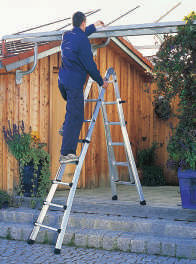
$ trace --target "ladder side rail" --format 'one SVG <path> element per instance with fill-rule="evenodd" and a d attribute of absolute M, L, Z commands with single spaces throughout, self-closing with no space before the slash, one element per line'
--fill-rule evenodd
<path fill-rule="evenodd" d="M 79 179 L 80 173 L 85 157 L 87 151 L 89 146 L 89 143 L 85 143 L 83 146 L 79 159 L 79 162 L 76 168 L 73 179 L 73 184 L 68 197 L 67 203 L 67 207 L 65 211 L 63 216 L 61 225 L 60 229 L 61 231 L 58 236 L 56 243 L 55 250 L 60 250 L 63 240 L 68 222 L 74 197 L 76 190 L 77 184 Z M 90 141 L 91 137 L 95 124 L 102 102 L 104 96 L 105 90 L 106 89 L 102 88 L 99 95 L 98 100 L 94 109 L 92 120 L 90 124 L 89 128 L 87 132 L 86 139 Z"/>
<path fill-rule="evenodd" d="M 113 147 L 111 144 L 112 142 L 111 134 L 109 125 L 108 124 L 108 119 L 106 107 L 104 103 L 103 102 L 101 108 L 103 120 L 105 133 L 106 140 L 106 144 L 108 157 L 109 168 L 110 174 L 111 187 L 112 193 L 112 197 L 115 197 L 117 194 L 116 186 L 114 182 L 114 181 L 119 179 L 118 172 L 116 166 L 113 165 L 113 161 L 115 161 L 115 157 Z"/>
<path fill-rule="evenodd" d="M 130 162 L 128 162 L 128 168 L 130 180 L 130 182 L 134 184 L 135 183 L 135 179 L 134 178 L 133 173 Z M 127 162 L 129 159 L 128 154 L 125 146 L 125 151 Z"/>
<path fill-rule="evenodd" d="M 121 125 L 121 129 L 126 150 L 128 158 L 128 162 L 130 162 L 133 173 L 138 194 L 140 199 L 140 203 L 145 202 L 141 185 L 138 174 L 132 151 L 131 148 L 129 139 L 127 131 L 125 122 L 124 117 L 123 111 L 122 104 L 118 103 L 117 105 L 119 116 L 120 121 Z M 121 101 L 118 85 L 117 80 L 116 74 L 114 71 L 113 76 L 114 84 L 116 100 Z"/>
<path fill-rule="evenodd" d="M 112 77 L 113 77 L 114 88 L 116 101 L 117 101 L 117 106 L 118 108 L 119 103 L 121 100 L 119 89 L 117 83 L 117 79 L 115 71 Z M 130 162 L 128 162 L 128 169 L 130 178 L 130 182 L 133 183 L 134 183 L 135 180 L 134 179 L 133 172 L 131 167 Z M 129 161 L 129 159 L 128 154 L 126 148 L 126 146 L 125 148 L 125 152 L 127 161 Z M 123 116 L 124 122 L 122 123 L 125 123 L 124 114 Z M 125 145 L 124 143 L 124 147 Z M 122 112 L 123 114 L 123 111 Z"/>
<path fill-rule="evenodd" d="M 88 98 L 90 91 L 93 81 L 93 80 L 90 76 L 89 79 L 88 79 L 86 87 L 84 93 L 84 107 L 86 103 L 85 99 L 86 100 Z"/>

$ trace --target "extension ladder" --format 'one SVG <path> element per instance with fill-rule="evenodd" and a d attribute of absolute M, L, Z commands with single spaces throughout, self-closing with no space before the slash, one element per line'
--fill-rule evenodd
<path fill-rule="evenodd" d="M 115 93 L 116 101 L 112 102 L 105 102 L 104 97 L 105 89 L 102 87 L 98 87 L 99 94 L 98 99 L 87 99 L 93 82 L 92 78 L 89 78 L 84 94 L 84 105 L 87 102 L 96 102 L 93 114 L 91 120 L 85 120 L 90 122 L 85 140 L 80 140 L 84 143 L 79 157 L 79 161 L 77 162 L 72 182 L 70 183 L 61 182 L 66 165 L 66 164 L 61 163 L 53 181 L 51 188 L 37 220 L 27 242 L 30 244 L 34 243 L 40 229 L 40 227 L 55 231 L 59 234 L 58 235 L 54 251 L 55 254 L 59 254 L 62 246 L 63 240 L 66 230 L 77 185 L 84 160 L 87 152 L 91 137 L 99 111 L 101 107 L 104 124 L 108 157 L 112 194 L 112 199 L 117 200 L 116 184 L 135 184 L 140 200 L 141 206 L 146 204 L 139 179 L 130 144 L 126 128 L 122 106 L 123 102 L 120 97 L 116 74 L 113 68 L 109 68 L 105 76 L 105 80 L 113 83 Z M 64 210 L 61 226 L 60 228 L 56 228 L 42 224 L 49 208 L 49 206 L 52 206 L 60 208 Z M 52 200 L 59 184 L 64 186 L 68 186 L 70 189 L 66 205 L 61 205 L 52 203 Z M 119 122 L 109 122 L 106 109 L 106 104 L 116 104 L 118 108 Z M 112 142 L 110 130 L 110 125 L 120 125 L 124 142 Z M 115 159 L 113 146 L 124 146 L 127 159 L 127 162 L 116 162 Z M 128 166 L 130 178 L 130 182 L 125 182 L 119 181 L 117 166 Z M 109 81 L 111 74 L 112 76 L 112 81 Z"/>

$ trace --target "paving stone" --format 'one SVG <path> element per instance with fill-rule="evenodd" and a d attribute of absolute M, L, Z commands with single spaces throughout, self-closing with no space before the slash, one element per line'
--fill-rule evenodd
<path fill-rule="evenodd" d="M 117 240 L 120 235 L 120 233 L 119 232 L 115 232 L 109 231 L 110 232 L 106 232 L 103 237 L 103 249 L 108 250 L 116 250 L 117 248 Z"/>
<path fill-rule="evenodd" d="M 145 253 L 147 252 L 146 243 L 144 239 L 140 238 L 136 238 L 132 240 L 131 241 L 131 252 L 140 253 Z"/>
<path fill-rule="evenodd" d="M 131 251 L 131 239 L 129 234 L 123 233 L 117 238 L 117 248 L 123 251 L 129 251 L 127 252 Z"/>
<path fill-rule="evenodd" d="M 185 248 L 184 244 L 181 243 L 180 245 L 179 243 L 176 249 L 176 257 L 183 258 L 189 258 L 189 260 L 192 256 L 192 245 L 187 245 Z"/>
<path fill-rule="evenodd" d="M 85 247 L 89 246 L 88 245 L 88 235 L 87 230 L 83 229 L 79 230 L 79 231 L 75 233 L 75 238 L 74 243 L 75 241 L 76 246 Z"/>
<path fill-rule="evenodd" d="M 146 241 L 147 249 L 147 253 L 153 255 L 153 254 L 158 255 L 160 255 L 161 251 L 161 243 L 158 239 L 154 240 L 156 239 L 152 240 Z"/>

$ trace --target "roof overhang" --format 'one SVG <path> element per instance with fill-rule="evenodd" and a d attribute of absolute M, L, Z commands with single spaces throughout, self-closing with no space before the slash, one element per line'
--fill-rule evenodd
<path fill-rule="evenodd" d="M 153 67 L 151 63 L 132 47 L 130 48 L 124 41 L 120 40 L 120 37 L 128 36 L 149 35 L 159 34 L 176 33 L 179 26 L 185 26 L 186 21 L 178 21 L 176 22 L 170 22 L 152 23 L 132 25 L 118 26 L 104 27 L 99 29 L 89 37 L 90 39 L 105 38 L 112 38 L 113 42 L 117 45 L 129 56 L 141 66 L 144 70 L 149 71 Z M 49 45 L 38 47 L 38 59 L 44 58 L 60 51 L 60 42 L 62 38 L 63 31 L 52 31 L 48 32 L 33 33 L 12 35 L 4 36 L 2 40 L 19 39 L 24 42 L 28 41 L 31 42 L 36 42 L 45 41 L 49 42 Z M 5 67 L 7 71 L 10 71 L 30 63 L 34 61 L 33 51 L 27 52 L 22 56 L 18 55 L 19 56 L 3 58 L 0 63 L 0 67 Z M 196 21 L 194 21 L 194 25 L 196 25 Z"/>
<path fill-rule="evenodd" d="M 123 51 L 134 61 L 140 66 L 145 70 L 143 71 L 150 72 L 152 70 L 153 66 L 149 60 L 142 56 L 143 55 L 132 47 L 129 46 L 133 46 L 130 43 L 122 38 L 120 38 L 114 37 L 110 39 Z"/>
<path fill-rule="evenodd" d="M 1 68 L 5 68 L 8 72 L 9 71 L 13 70 L 30 63 L 34 61 L 34 53 L 33 48 L 32 50 L 21 53 L 17 55 L 13 56 L 2 58 L 1 63 Z M 38 60 L 47 56 L 49 56 L 56 53 L 60 51 L 60 43 L 59 41 L 57 42 L 51 42 L 49 43 L 38 47 L 38 51 L 37 58 Z"/>
<path fill-rule="evenodd" d="M 16 69 L 30 63 L 34 62 L 34 56 L 30 56 L 30 57 L 8 64 L 5 65 L 6 70 L 9 71 Z M 58 46 L 53 48 L 52 48 L 48 50 L 38 53 L 38 55 L 37 59 L 39 60 L 43 58 L 54 54 L 60 51 L 60 46 Z"/>
<path fill-rule="evenodd" d="M 135 52 L 131 49 L 128 46 L 123 40 L 119 38 L 114 37 L 110 39 L 124 52 L 133 60 L 146 71 L 149 72 L 152 68 L 153 67 L 151 63 L 140 54 L 140 56 L 138 56 L 138 53 L 140 52 Z M 13 59 L 9 58 L 5 61 L 2 61 L 2 69 L 4 65 L 5 69 L 6 67 L 6 71 L 10 71 L 21 67 L 34 61 L 34 56 L 32 55 L 28 57 L 23 59 L 15 58 L 17 59 L 13 62 L 12 63 Z M 61 51 L 61 46 L 59 45 L 55 47 L 44 51 L 39 53 L 37 59 L 39 60 L 45 57 L 52 55 Z"/>

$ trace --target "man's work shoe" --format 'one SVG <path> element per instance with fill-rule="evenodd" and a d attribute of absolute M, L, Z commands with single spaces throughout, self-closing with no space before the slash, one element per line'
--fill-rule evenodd
<path fill-rule="evenodd" d="M 61 155 L 59 160 L 61 164 L 62 163 L 77 163 L 79 161 L 79 157 L 77 155 L 73 154 L 69 154 L 65 156 Z"/>
<path fill-rule="evenodd" d="M 58 133 L 59 133 L 59 135 L 63 136 L 63 125 L 62 125 Z"/>

